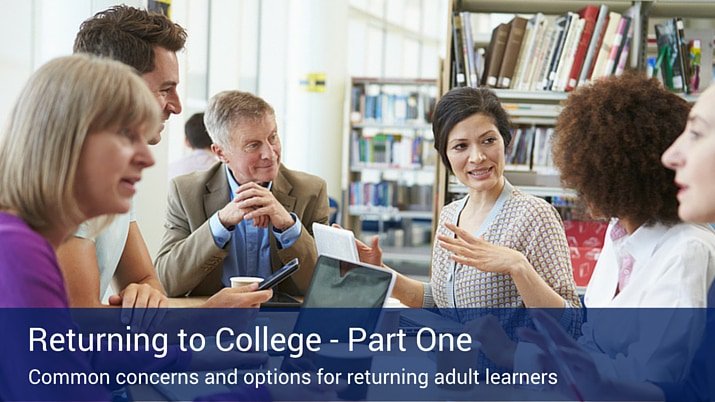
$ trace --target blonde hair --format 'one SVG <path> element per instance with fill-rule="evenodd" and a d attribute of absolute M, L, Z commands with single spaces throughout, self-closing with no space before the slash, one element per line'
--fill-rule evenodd
<path fill-rule="evenodd" d="M 14 107 L 0 142 L 0 210 L 13 210 L 35 230 L 44 230 L 56 225 L 75 225 L 87 218 L 80 211 L 75 195 L 75 179 L 80 155 L 86 136 L 92 132 L 123 127 L 135 127 L 145 123 L 148 130 L 154 131 L 160 129 L 160 112 L 157 101 L 135 70 L 119 62 L 87 55 L 74 55 L 55 59 L 40 67 L 31 77 L 22 91 Z"/>
<path fill-rule="evenodd" d="M 207 130 L 213 142 L 225 147 L 231 146 L 231 129 L 245 121 L 252 122 L 258 121 L 269 115 L 275 116 L 274 109 L 263 99 L 250 93 L 234 90 L 221 92 L 213 96 L 209 101 L 207 109 L 204 115 L 204 122 Z"/>

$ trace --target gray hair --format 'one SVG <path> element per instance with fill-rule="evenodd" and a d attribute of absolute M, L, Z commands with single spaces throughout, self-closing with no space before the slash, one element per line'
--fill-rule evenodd
<path fill-rule="evenodd" d="M 231 130 L 237 125 L 245 121 L 252 122 L 258 121 L 268 115 L 275 115 L 274 109 L 263 99 L 250 93 L 233 90 L 220 92 L 211 98 L 204 116 L 204 122 L 208 132 L 213 142 L 224 147 L 230 146 L 231 140 Z"/>

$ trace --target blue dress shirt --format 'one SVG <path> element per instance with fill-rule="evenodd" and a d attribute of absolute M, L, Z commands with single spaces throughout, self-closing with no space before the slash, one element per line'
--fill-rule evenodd
<path fill-rule="evenodd" d="M 230 278 L 234 276 L 254 276 L 266 278 L 272 274 L 270 252 L 269 229 L 255 227 L 252 219 L 243 220 L 231 230 L 226 229 L 219 220 L 218 211 L 209 218 L 209 224 L 216 247 L 223 248 L 230 242 L 228 256 L 224 259 L 222 281 L 225 286 L 230 287 Z M 300 235 L 302 227 L 299 219 L 296 214 L 291 212 L 295 223 L 287 229 L 281 232 L 271 227 L 279 248 L 289 248 L 296 242 Z M 224 166 L 227 172 L 228 183 L 230 190 L 230 198 L 232 201 L 239 186 L 228 166 Z M 268 184 L 269 191 L 272 186 L 272 182 Z"/>

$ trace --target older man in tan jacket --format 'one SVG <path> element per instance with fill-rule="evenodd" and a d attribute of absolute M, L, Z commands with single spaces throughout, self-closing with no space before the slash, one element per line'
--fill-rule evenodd
<path fill-rule="evenodd" d="M 211 295 L 230 283 L 231 276 L 253 276 L 266 277 L 293 258 L 299 258 L 300 269 L 288 280 L 279 285 L 278 290 L 293 295 L 303 296 L 309 285 L 317 257 L 315 243 L 310 230 L 314 221 L 327 224 L 329 212 L 326 183 L 318 177 L 288 169 L 281 164 L 281 148 L 273 108 L 261 98 L 241 91 L 225 91 L 212 97 L 205 115 L 206 127 L 214 142 L 212 150 L 221 162 L 206 171 L 177 177 L 170 183 L 166 229 L 155 264 L 161 281 L 169 296 L 191 295 L 198 296 Z"/>

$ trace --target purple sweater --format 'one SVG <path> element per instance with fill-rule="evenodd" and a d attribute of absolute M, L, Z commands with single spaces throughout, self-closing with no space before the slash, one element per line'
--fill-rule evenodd
<path fill-rule="evenodd" d="M 28 226 L 21 218 L 0 211 L 0 307 L 68 307 L 68 301 L 61 272 L 59 268 L 54 250 L 47 240 Z"/>
<path fill-rule="evenodd" d="M 9 322 L 0 322 L 0 328 L 7 329 L 3 334 L 0 344 L 0 374 L 0 400 L 111 400 L 108 390 L 103 386 L 77 386 L 31 385 L 28 381 L 28 370 L 41 367 L 45 372 L 68 371 L 89 373 L 96 371 L 184 371 L 188 367 L 190 353 L 179 353 L 176 349 L 163 359 L 155 359 L 148 353 L 117 353 L 105 352 L 87 353 L 77 352 L 55 353 L 29 353 L 28 348 L 28 333 L 12 329 L 23 326 Z M 0 308 L 57 308 L 56 312 L 43 315 L 43 322 L 36 324 L 49 330 L 64 330 L 76 327 L 70 315 L 64 281 L 53 249 L 47 240 L 28 226 L 23 220 L 13 215 L 0 212 Z M 7 309 L 0 317 L 3 321 L 12 316 Z M 29 311 L 22 317 L 29 317 L 33 311 Z"/>

